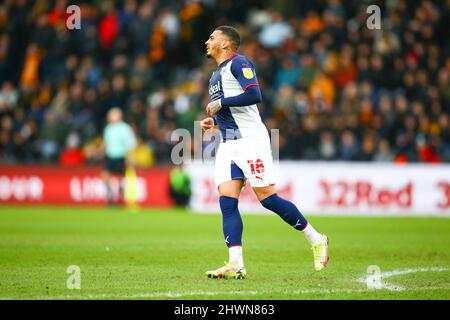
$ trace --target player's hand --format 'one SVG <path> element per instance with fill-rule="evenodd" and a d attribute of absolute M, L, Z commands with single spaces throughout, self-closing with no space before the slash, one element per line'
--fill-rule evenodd
<path fill-rule="evenodd" d="M 214 126 L 214 122 L 213 118 L 209 117 L 201 121 L 201 127 L 203 131 L 206 131 L 213 128 Z"/>
<path fill-rule="evenodd" d="M 206 112 L 210 115 L 214 115 L 215 114 L 222 108 L 221 101 L 220 99 L 213 101 L 208 104 L 206 108 Z"/>

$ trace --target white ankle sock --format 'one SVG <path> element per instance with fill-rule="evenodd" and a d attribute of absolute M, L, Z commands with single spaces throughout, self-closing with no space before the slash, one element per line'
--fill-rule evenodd
<path fill-rule="evenodd" d="M 241 267 L 244 267 L 243 257 L 242 250 L 242 246 L 234 246 L 229 248 L 229 263 L 232 264 L 237 265 Z"/>
<path fill-rule="evenodd" d="M 310 244 L 313 245 L 320 243 L 321 239 L 322 239 L 321 234 L 316 231 L 312 226 L 312 225 L 308 223 L 306 227 L 300 232 L 304 232 L 303 233 Z"/>

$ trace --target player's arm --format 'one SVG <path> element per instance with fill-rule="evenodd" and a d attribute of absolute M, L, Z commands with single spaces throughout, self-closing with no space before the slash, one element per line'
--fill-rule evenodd
<path fill-rule="evenodd" d="M 127 125 L 125 131 L 125 143 L 127 147 L 128 151 L 128 153 L 131 153 L 137 146 L 137 140 L 134 132 L 131 126 Z"/>
<path fill-rule="evenodd" d="M 129 171 L 131 168 L 135 166 L 135 163 L 133 158 L 131 155 L 137 146 L 137 139 L 135 134 L 132 128 L 127 124 L 124 134 L 124 142 L 127 147 L 127 153 L 125 157 L 126 164 L 128 168 L 126 174 L 126 175 L 129 179 L 130 174 L 134 175 L 133 174 L 133 171 Z"/>
<path fill-rule="evenodd" d="M 216 100 L 209 103 L 206 109 L 209 115 L 213 115 L 223 107 L 232 107 L 247 106 L 259 103 L 262 101 L 262 97 L 261 92 L 258 86 L 250 86 L 247 90 L 240 94 L 236 96 L 229 97 Z"/>
<path fill-rule="evenodd" d="M 222 107 L 232 107 L 247 106 L 259 103 L 262 101 L 262 95 L 261 93 L 253 64 L 249 60 L 242 56 L 240 56 L 232 61 L 230 68 L 232 74 L 240 85 L 243 91 L 244 92 L 236 96 L 223 98 L 221 99 L 221 103 Z"/>
<path fill-rule="evenodd" d="M 258 86 L 254 85 L 249 87 L 242 93 L 236 96 L 229 97 L 221 99 L 221 103 L 222 107 L 230 107 L 247 106 L 259 103 L 262 101 L 262 95 L 260 90 Z"/>
<path fill-rule="evenodd" d="M 106 153 L 106 149 L 107 133 L 107 128 L 106 126 L 103 130 L 102 136 L 101 138 L 101 142 L 99 146 L 100 151 L 102 152 L 105 157 Z"/>
<path fill-rule="evenodd" d="M 233 61 L 231 67 L 231 72 L 243 89 L 243 93 L 236 96 L 223 98 L 213 101 L 207 105 L 207 110 L 208 114 L 212 115 L 219 111 L 223 107 L 235 107 L 252 105 L 262 101 L 262 96 L 252 63 L 245 58 L 241 57 Z"/>

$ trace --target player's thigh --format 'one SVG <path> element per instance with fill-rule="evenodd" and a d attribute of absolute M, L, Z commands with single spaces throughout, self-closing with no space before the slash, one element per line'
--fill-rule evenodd
<path fill-rule="evenodd" d="M 242 171 L 232 160 L 231 156 L 234 151 L 231 144 L 224 144 L 220 144 L 216 157 L 215 162 L 214 174 L 215 178 L 215 185 L 219 190 L 219 186 L 227 182 L 237 180 L 244 180 L 245 177 Z M 233 185 L 236 183 L 230 183 Z"/>
<path fill-rule="evenodd" d="M 239 198 L 240 193 L 243 185 L 243 181 L 242 179 L 238 179 L 236 180 L 232 180 L 221 183 L 218 187 L 218 191 L 220 195 L 221 196 L 225 196 L 235 198 Z"/>

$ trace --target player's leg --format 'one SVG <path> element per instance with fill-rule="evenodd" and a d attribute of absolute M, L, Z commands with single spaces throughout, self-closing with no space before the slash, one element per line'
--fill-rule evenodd
<path fill-rule="evenodd" d="M 235 265 L 242 267 L 244 267 L 242 251 L 242 243 L 243 225 L 241 216 L 238 207 L 238 200 L 243 184 L 243 180 L 239 179 L 240 180 L 232 180 L 221 184 L 218 189 L 220 196 L 219 201 L 222 214 L 222 223 L 224 239 L 229 251 L 229 263 Z"/>
<path fill-rule="evenodd" d="M 235 179 L 221 183 L 218 187 L 218 192 L 221 197 L 223 196 L 226 197 L 234 198 L 238 199 L 240 195 L 242 187 L 243 187 L 243 178 L 235 178 Z"/>
<path fill-rule="evenodd" d="M 115 177 L 118 179 L 119 183 L 119 194 L 118 203 L 122 205 L 125 203 L 125 183 L 126 169 L 125 158 L 120 158 L 115 160 L 114 171 Z"/>
<path fill-rule="evenodd" d="M 306 219 L 294 203 L 281 197 L 277 194 L 274 185 L 269 185 L 271 186 L 252 187 L 258 199 L 263 206 L 279 215 L 284 221 L 296 229 L 302 232 L 308 241 L 312 246 L 313 253 L 314 253 L 315 268 L 318 272 L 325 267 L 329 259 L 328 254 L 328 239 L 326 235 L 323 235 L 317 232 L 314 228 Z"/>
<path fill-rule="evenodd" d="M 328 258 L 327 237 L 317 232 L 301 213 L 295 204 L 279 196 L 276 192 L 275 185 L 275 176 L 270 144 L 268 137 L 261 137 L 242 144 L 240 152 L 240 156 L 236 160 L 238 165 L 243 171 L 245 176 L 250 183 L 257 197 L 263 206 L 279 215 L 282 219 L 296 229 L 302 232 L 308 241 L 312 245 L 316 270 L 320 270 L 326 265 Z"/>
<path fill-rule="evenodd" d="M 209 278 L 241 278 L 245 277 L 245 272 L 242 251 L 242 239 L 243 225 L 238 206 L 238 201 L 243 185 L 245 177 L 242 171 L 231 159 L 230 154 L 232 155 L 231 144 L 221 144 L 216 156 L 215 169 L 215 181 L 219 195 L 219 201 L 222 214 L 222 223 L 224 239 L 229 251 L 229 259 L 224 267 L 214 270 L 205 272 Z"/>
<path fill-rule="evenodd" d="M 108 204 L 113 204 L 122 202 L 124 197 L 123 181 L 125 176 L 125 158 L 113 159 L 106 157 L 104 163 L 104 167 L 102 171 L 101 176 L 106 188 L 106 195 Z M 118 179 L 119 183 L 118 187 L 119 195 L 118 199 L 115 199 L 113 192 L 112 183 L 112 178 Z"/>
<path fill-rule="evenodd" d="M 101 173 L 101 177 L 105 186 L 106 190 L 106 199 L 108 204 L 112 204 L 113 200 L 113 197 L 111 183 L 111 177 L 112 175 L 109 169 L 109 167 L 107 163 Z"/>
<path fill-rule="evenodd" d="M 293 203 L 279 196 L 276 192 L 275 186 L 267 186 L 265 187 L 254 187 L 253 189 L 260 203 L 266 208 L 276 213 L 287 223 L 296 229 L 305 233 L 306 237 L 311 244 L 319 243 L 321 238 L 319 233 L 311 226 L 303 215 Z"/>
<path fill-rule="evenodd" d="M 242 241 L 243 225 L 240 213 L 238 207 L 238 201 L 241 190 L 243 186 L 243 179 L 237 179 L 221 183 L 218 188 L 220 197 L 219 199 L 222 216 L 222 223 L 224 239 L 229 251 L 229 259 L 225 266 L 217 269 L 205 272 L 209 278 L 234 278 L 239 279 L 245 277 L 246 273 L 244 266 L 242 250 Z"/>

